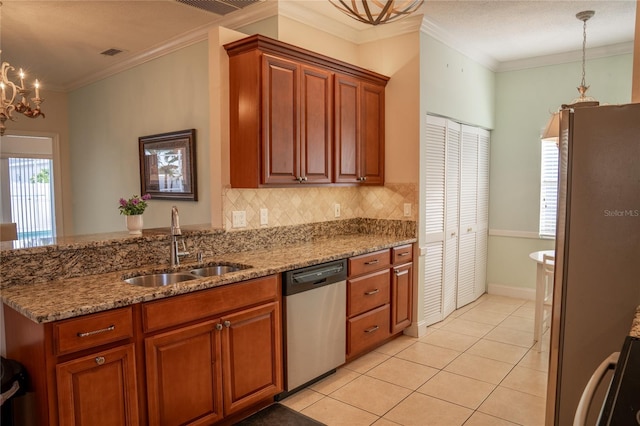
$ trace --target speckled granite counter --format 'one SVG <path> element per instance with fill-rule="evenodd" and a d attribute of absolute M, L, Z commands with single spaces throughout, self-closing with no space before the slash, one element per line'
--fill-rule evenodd
<path fill-rule="evenodd" d="M 415 238 L 402 237 L 385 235 L 353 234 L 316 239 L 312 241 L 235 253 L 206 256 L 203 261 L 206 264 L 215 262 L 250 266 L 249 268 L 215 277 L 201 278 L 158 288 L 147 288 L 131 285 L 123 281 L 123 277 L 128 277 L 144 273 L 162 272 L 170 269 L 165 265 L 159 268 L 131 269 L 112 272 L 31 284 L 10 286 L 2 290 L 2 300 L 6 304 L 37 323 L 44 323 L 129 305 L 232 283 L 273 274 L 314 264 L 353 256 L 399 245 L 416 242 Z M 175 270 L 187 270 L 196 265 L 195 263 L 185 263 Z"/>
<path fill-rule="evenodd" d="M 633 337 L 640 338 L 640 306 L 638 306 L 636 310 L 635 316 L 632 323 L 631 329 L 629 335 Z"/>

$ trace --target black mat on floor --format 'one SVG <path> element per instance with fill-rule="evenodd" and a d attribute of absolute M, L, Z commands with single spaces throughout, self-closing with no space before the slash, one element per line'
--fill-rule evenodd
<path fill-rule="evenodd" d="M 237 426 L 322 426 L 326 425 L 302 414 L 285 406 L 278 403 L 274 403 L 245 419 L 235 424 Z"/>

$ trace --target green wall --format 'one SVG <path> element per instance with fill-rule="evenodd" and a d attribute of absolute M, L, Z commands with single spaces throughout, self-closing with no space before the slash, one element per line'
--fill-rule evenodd
<path fill-rule="evenodd" d="M 69 96 L 69 133 L 74 229 L 75 235 L 126 230 L 123 219 L 117 210 L 119 197 L 128 198 L 140 192 L 138 137 L 192 128 L 196 128 L 196 140 L 198 192 L 199 202 L 151 200 L 144 216 L 145 228 L 166 227 L 170 226 L 170 212 L 172 204 L 178 206 L 183 224 L 210 223 L 211 211 L 208 162 L 209 154 L 209 105 L 208 42 L 204 41 L 184 48 L 74 91 Z"/>
<path fill-rule="evenodd" d="M 571 103 L 578 95 L 576 88 L 581 82 L 581 62 L 570 63 L 500 73 L 496 73 L 496 90 L 495 125 L 491 140 L 490 195 L 490 235 L 489 246 L 488 283 L 527 288 L 535 288 L 535 265 L 527 258 L 529 252 L 553 248 L 553 241 L 538 239 L 540 172 L 540 135 L 551 113 L 558 110 L 561 104 Z M 591 86 L 588 93 L 602 103 L 630 103 L 632 76 L 632 55 L 628 54 L 586 61 L 586 83 Z"/>

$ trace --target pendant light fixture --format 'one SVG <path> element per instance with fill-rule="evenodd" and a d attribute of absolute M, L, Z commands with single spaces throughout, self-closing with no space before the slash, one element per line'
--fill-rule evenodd
<path fill-rule="evenodd" d="M 570 108 L 588 106 L 598 106 L 599 102 L 594 98 L 590 96 L 585 96 L 590 86 L 586 85 L 585 77 L 586 53 L 586 29 L 587 21 L 594 16 L 595 11 L 591 10 L 576 13 L 576 18 L 583 22 L 582 66 L 582 77 L 580 86 L 576 87 L 579 93 L 579 97 L 575 99 L 569 104 L 563 104 L 561 108 Z M 559 112 L 555 112 L 549 120 L 541 137 L 542 140 L 553 140 L 558 141 L 560 124 L 559 121 Z"/>
<path fill-rule="evenodd" d="M 424 0 L 329 0 L 329 2 L 339 10 L 351 18 L 366 24 L 377 25 L 391 22 L 407 16 L 415 11 L 423 4 Z"/>

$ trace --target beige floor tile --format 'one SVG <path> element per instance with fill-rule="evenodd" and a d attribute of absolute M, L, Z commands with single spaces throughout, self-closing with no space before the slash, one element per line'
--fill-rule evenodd
<path fill-rule="evenodd" d="M 391 421 L 384 418 L 379 418 L 374 424 L 373 422 L 373 426 L 397 426 L 400 424 Z"/>
<path fill-rule="evenodd" d="M 480 340 L 465 352 L 470 354 L 484 357 L 512 364 L 517 364 L 524 356 L 528 352 L 527 348 L 489 340 L 485 339 Z"/>
<path fill-rule="evenodd" d="M 405 349 L 415 343 L 419 341 L 419 339 L 414 337 L 403 335 L 401 335 L 393 340 L 375 349 L 375 351 L 388 355 L 392 356 Z"/>
<path fill-rule="evenodd" d="M 343 386 L 361 376 L 356 372 L 343 368 L 339 368 L 334 375 L 329 376 L 318 382 L 311 385 L 310 389 L 324 395 L 328 395 Z"/>
<path fill-rule="evenodd" d="M 457 317 L 445 325 L 440 328 L 443 330 L 445 330 L 473 336 L 476 337 L 482 337 L 494 328 L 493 325 L 481 323 L 473 321 L 464 320 Z"/>
<path fill-rule="evenodd" d="M 487 414 L 519 424 L 527 426 L 544 426 L 545 399 L 540 397 L 498 386 L 494 391 L 479 408 L 478 411 Z"/>
<path fill-rule="evenodd" d="M 477 409 L 480 405 L 494 389 L 495 385 L 444 371 L 441 371 L 418 389 L 418 392 L 472 409 Z"/>
<path fill-rule="evenodd" d="M 444 368 L 446 371 L 494 384 L 499 384 L 514 366 L 512 364 L 464 353 L 457 358 Z"/>
<path fill-rule="evenodd" d="M 375 414 L 381 416 L 391 409 L 410 394 L 411 390 L 387 382 L 363 375 L 341 388 L 332 393 L 330 397 L 358 408 Z"/>
<path fill-rule="evenodd" d="M 457 317 L 460 319 L 482 323 L 493 325 L 497 325 L 503 322 L 507 317 L 508 319 L 509 314 L 484 310 L 472 309 Z"/>
<path fill-rule="evenodd" d="M 443 368 L 457 357 L 459 356 L 461 352 L 424 343 L 416 343 L 395 356 L 398 358 L 410 361 L 431 367 L 439 369 Z"/>
<path fill-rule="evenodd" d="M 546 397 L 547 381 L 547 373 L 545 372 L 523 367 L 516 366 L 505 378 L 499 385 L 522 392 L 542 397 Z"/>
<path fill-rule="evenodd" d="M 495 312 L 509 315 L 519 309 L 520 305 L 516 305 L 509 303 L 505 303 L 497 302 L 489 300 L 480 304 L 475 308 L 476 310 L 485 311 Z"/>
<path fill-rule="evenodd" d="M 436 374 L 438 373 L 438 369 L 419 364 L 409 361 L 397 358 L 391 358 L 370 370 L 365 375 L 410 389 L 415 390 Z"/>
<path fill-rule="evenodd" d="M 534 318 L 527 318 L 513 315 L 509 316 L 503 321 L 499 325 L 502 327 L 510 328 L 522 331 L 529 332 L 534 332 Z"/>
<path fill-rule="evenodd" d="M 533 332 L 527 332 L 504 327 L 498 326 L 486 334 L 485 338 L 489 340 L 510 344 L 527 348 L 531 348 L 533 344 Z"/>
<path fill-rule="evenodd" d="M 281 401 L 281 405 L 282 404 L 296 411 L 300 411 L 316 402 L 325 397 L 325 395 L 318 393 L 308 388 L 300 391 L 292 395 Z"/>
<path fill-rule="evenodd" d="M 476 411 L 469 419 L 463 426 L 517 426 L 517 424 L 492 416 Z"/>
<path fill-rule="evenodd" d="M 523 305 L 527 302 L 522 299 L 492 294 L 487 294 L 484 300 L 508 305 L 512 305 L 518 307 Z"/>
<path fill-rule="evenodd" d="M 354 360 L 343 366 L 343 368 L 351 370 L 362 374 L 371 369 L 390 358 L 390 356 L 376 351 L 372 351 Z"/>
<path fill-rule="evenodd" d="M 402 425 L 409 426 L 453 426 L 462 425 L 469 418 L 473 411 L 469 409 L 441 400 L 417 393 L 413 393 L 384 416 L 384 418 Z"/>
<path fill-rule="evenodd" d="M 455 350 L 458 351 L 464 351 L 466 350 L 479 340 L 480 338 L 459 333 L 439 329 L 428 335 L 420 339 L 420 342 Z"/>
<path fill-rule="evenodd" d="M 518 364 L 518 366 L 529 368 L 545 372 L 548 372 L 549 364 L 549 351 L 542 351 L 540 352 L 534 349 L 530 349 L 527 353 Z"/>
<path fill-rule="evenodd" d="M 535 313 L 535 307 L 524 306 L 519 308 L 512 313 L 512 315 L 518 316 L 526 318 L 534 319 Z"/>
<path fill-rule="evenodd" d="M 370 425 L 378 419 L 378 416 L 328 397 L 321 400 L 301 411 L 304 414 L 312 418 L 329 426 L 361 426 Z"/>

